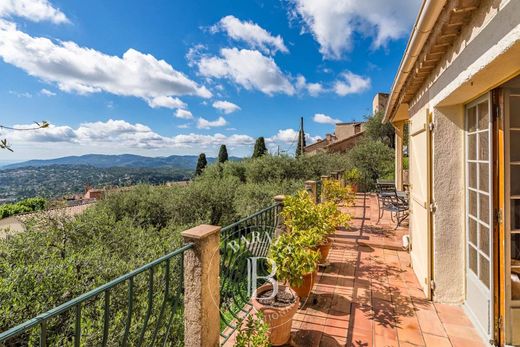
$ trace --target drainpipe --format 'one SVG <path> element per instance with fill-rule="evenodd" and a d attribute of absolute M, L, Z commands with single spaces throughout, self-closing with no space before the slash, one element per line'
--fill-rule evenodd
<path fill-rule="evenodd" d="M 414 65 L 424 46 L 441 12 L 448 0 L 425 0 L 423 3 L 415 24 L 404 55 L 399 67 L 398 72 L 394 81 L 391 94 L 389 100 L 383 120 L 383 123 L 390 121 L 395 113 L 394 110 L 398 108 L 397 102 L 407 78 L 413 70 Z"/>

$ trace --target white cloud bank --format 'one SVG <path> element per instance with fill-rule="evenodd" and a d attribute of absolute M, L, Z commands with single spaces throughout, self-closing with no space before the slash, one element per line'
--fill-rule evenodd
<path fill-rule="evenodd" d="M 200 74 L 206 77 L 215 78 L 225 78 L 241 86 L 247 90 L 257 90 L 269 95 L 280 93 L 291 95 L 295 94 L 295 89 L 290 81 L 280 69 L 272 58 L 265 56 L 257 50 L 253 50 L 232 48 L 223 48 L 220 52 L 220 56 L 203 56 L 197 63 Z"/>
<path fill-rule="evenodd" d="M 68 41 L 55 41 L 42 37 L 33 37 L 18 30 L 15 24 L 0 20 L 0 56 L 6 62 L 26 71 L 29 75 L 37 77 L 49 83 L 55 83 L 59 89 L 65 92 L 73 92 L 81 94 L 104 92 L 122 96 L 133 96 L 143 99 L 152 107 L 158 107 L 177 108 L 184 103 L 175 96 L 191 95 L 207 98 L 212 96 L 211 92 L 205 87 L 197 84 L 181 72 L 176 70 L 164 60 L 159 60 L 149 54 L 145 54 L 133 49 L 128 49 L 121 57 L 108 55 L 90 48 L 80 47 L 76 43 Z"/>
<path fill-rule="evenodd" d="M 215 127 L 220 127 L 225 126 L 229 123 L 222 117 L 220 117 L 216 120 L 212 121 L 210 121 L 202 117 L 198 119 L 197 124 L 197 128 L 202 129 L 209 129 Z"/>
<path fill-rule="evenodd" d="M 65 14 L 50 4 L 48 0 L 0 0 L 0 17 L 22 17 L 35 22 L 48 21 L 55 23 L 55 24 L 68 23 L 69 21 Z"/>
<path fill-rule="evenodd" d="M 254 138 L 241 134 L 233 134 L 228 136 L 221 134 L 205 135 L 192 133 L 188 134 L 182 134 L 170 137 L 160 135 L 147 126 L 139 123 L 132 124 L 123 120 L 113 120 L 83 123 L 76 129 L 69 126 L 56 126 L 52 125 L 48 128 L 31 131 L 10 131 L 4 130 L 0 131 L 0 135 L 9 139 L 15 147 L 24 144 L 36 144 L 40 147 L 55 143 L 68 143 L 67 146 L 76 145 L 91 147 L 101 147 L 113 149 L 150 149 L 190 147 L 195 146 L 199 147 L 216 146 L 223 144 L 234 146 L 249 146 L 255 142 Z M 16 125 L 17 128 L 31 128 L 35 125 Z"/>
<path fill-rule="evenodd" d="M 349 71 L 345 71 L 340 75 L 340 79 L 336 81 L 333 88 L 335 93 L 341 96 L 345 96 L 351 94 L 357 94 L 361 93 L 370 89 L 371 85 L 371 79 L 368 77 L 364 77 L 353 73 Z"/>
<path fill-rule="evenodd" d="M 236 41 L 242 41 L 248 44 L 250 48 L 258 49 L 267 54 L 273 54 L 279 51 L 285 53 L 289 52 L 280 35 L 274 36 L 266 30 L 261 27 L 257 24 L 251 21 L 243 21 L 231 15 L 228 16 L 224 17 L 216 24 L 209 29 L 214 33 L 221 31 L 226 33 L 230 38 Z"/>
<path fill-rule="evenodd" d="M 191 113 L 189 110 L 181 109 L 177 109 L 175 113 L 175 117 L 177 118 L 184 119 L 190 120 L 188 119 L 193 119 L 192 111 Z"/>
<path fill-rule="evenodd" d="M 313 116 L 313 121 L 317 123 L 324 124 L 329 124 L 334 125 L 338 123 L 341 123 L 341 120 L 337 119 L 335 119 L 327 115 L 318 113 Z"/>
<path fill-rule="evenodd" d="M 406 36 L 417 14 L 421 0 L 371 0 L 367 1 L 347 0 L 290 0 L 292 4 L 290 13 L 301 20 L 304 26 L 303 31 L 309 31 L 320 45 L 320 51 L 326 59 L 339 59 L 353 47 L 353 35 L 358 33 L 366 37 L 372 37 L 374 49 L 385 45 L 388 41 L 398 39 Z"/>
<path fill-rule="evenodd" d="M 287 144 L 294 143 L 298 140 L 299 131 L 291 128 L 286 129 L 282 129 L 278 130 L 277 134 L 270 137 L 266 138 L 266 142 L 271 143 L 283 143 Z M 312 136 L 306 133 L 306 141 L 314 142 L 321 138 L 318 136 Z"/>
<path fill-rule="evenodd" d="M 239 110 L 242 109 L 237 105 L 228 101 L 222 100 L 224 101 L 215 101 L 212 105 L 212 107 L 225 113 L 225 114 L 229 114 Z"/>

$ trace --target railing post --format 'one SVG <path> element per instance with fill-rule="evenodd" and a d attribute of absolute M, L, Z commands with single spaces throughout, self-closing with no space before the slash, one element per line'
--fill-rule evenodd
<path fill-rule="evenodd" d="M 347 185 L 344 177 L 345 171 L 346 170 L 342 170 L 338 171 L 338 180 L 340 181 L 341 187 L 345 187 Z"/>
<path fill-rule="evenodd" d="M 318 199 L 317 194 L 317 182 L 312 180 L 310 180 L 305 182 L 305 188 L 315 203 L 319 202 L 316 200 Z"/>
<path fill-rule="evenodd" d="M 193 247 L 184 252 L 184 283 L 185 287 L 184 300 L 184 345 L 196 347 L 219 347 L 220 325 L 220 316 L 219 312 L 220 294 L 219 286 L 220 262 L 219 244 L 221 227 L 209 225 L 200 225 L 181 233 L 185 242 L 194 243 Z"/>
<path fill-rule="evenodd" d="M 326 175 L 322 175 L 321 178 L 322 183 L 321 192 L 321 196 L 320 198 L 321 202 L 326 202 L 326 197 L 324 193 L 325 189 L 325 184 L 330 178 L 330 176 Z"/>
<path fill-rule="evenodd" d="M 279 207 L 277 211 L 277 216 L 275 230 L 274 234 L 274 238 L 276 238 L 280 235 L 285 232 L 285 227 L 284 223 L 283 218 L 281 215 L 284 205 L 285 195 L 278 195 L 274 197 L 274 201 L 279 204 Z"/>

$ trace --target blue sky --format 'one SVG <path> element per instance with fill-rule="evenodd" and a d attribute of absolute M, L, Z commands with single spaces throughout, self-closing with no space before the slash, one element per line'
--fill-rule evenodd
<path fill-rule="evenodd" d="M 35 131 L 0 131 L 2 138 L 7 137 L 15 152 L 0 151 L 0 160 L 11 161 L 92 153 L 133 153 L 152 156 L 206 152 L 213 157 L 221 143 L 227 144 L 230 154 L 238 156 L 250 155 L 255 137 L 264 136 L 272 149 L 278 147 L 292 153 L 300 116 L 304 118 L 309 143 L 333 130 L 335 121 L 360 120 L 371 111 L 371 101 L 376 92 L 389 91 L 420 4 L 420 0 L 373 0 L 173 1 L 169 0 L 135 1 L 0 0 L 0 124 L 25 128 L 35 121 L 45 120 L 51 123 L 51 128 Z"/>

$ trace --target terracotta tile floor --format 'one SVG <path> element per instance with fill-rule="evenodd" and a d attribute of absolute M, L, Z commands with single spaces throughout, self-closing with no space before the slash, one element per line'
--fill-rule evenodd
<path fill-rule="evenodd" d="M 338 230 L 335 236 L 334 245 L 328 260 L 330 265 L 321 269 L 318 282 L 315 286 L 312 293 L 295 317 L 293 324 L 292 345 L 305 347 L 320 346 L 354 346 L 358 347 L 381 346 L 469 346 L 476 347 L 485 346 L 461 308 L 457 306 L 434 304 L 426 299 L 410 266 L 410 255 L 401 249 L 401 237 L 409 231 L 405 226 L 396 230 L 387 214 L 377 225 L 377 202 L 374 196 L 365 197 L 359 193 L 354 206 L 345 210 L 353 215 L 352 226 L 349 230 Z"/>

